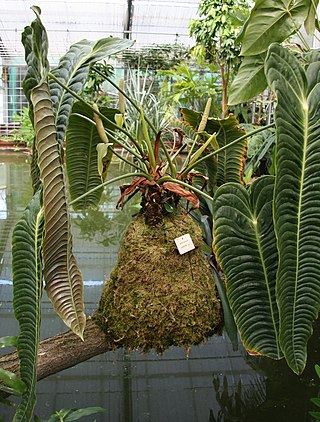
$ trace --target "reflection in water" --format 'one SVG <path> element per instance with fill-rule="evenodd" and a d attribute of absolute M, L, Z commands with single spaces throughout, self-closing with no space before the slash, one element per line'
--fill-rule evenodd
<path fill-rule="evenodd" d="M 109 275 L 117 260 L 117 252 L 122 234 L 132 217 L 138 210 L 133 202 L 129 204 L 124 211 L 116 210 L 115 205 L 120 194 L 119 186 L 111 186 L 103 193 L 103 200 L 99 208 L 77 213 L 71 211 L 71 220 L 74 239 L 74 252 L 76 256 L 84 278 L 85 284 L 93 285 L 102 284 Z M 0 283 L 11 283 L 12 278 L 11 261 L 11 237 L 13 228 L 32 196 L 29 158 L 26 156 L 5 154 L 0 156 L 0 190 L 0 195 L 0 238 Z M 109 177 L 113 178 L 119 176 L 121 170 L 118 164 L 112 164 L 109 170 Z"/>
<path fill-rule="evenodd" d="M 21 215 L 25 207 L 28 203 L 32 195 L 32 191 L 30 178 L 29 161 L 28 156 L 12 154 L 5 154 L 0 156 L 0 282 L 11 280 L 11 236 L 14 225 Z"/>
<path fill-rule="evenodd" d="M 8 215 L 7 212 L 6 193 L 6 187 L 1 187 L 0 190 L 0 220 L 4 220 L 7 219 Z M 0 176 L 1 178 L 1 174 Z"/>
<path fill-rule="evenodd" d="M 118 199 L 120 190 L 116 189 L 110 189 L 102 194 L 101 201 L 102 205 L 95 209 L 89 209 L 85 211 L 72 214 L 72 221 L 74 225 L 80 229 L 79 235 L 83 240 L 93 241 L 106 247 L 118 245 L 121 238 L 125 230 L 133 215 L 139 212 L 139 197 L 133 198 L 136 202 L 130 201 L 123 210 L 115 210 L 115 204 Z"/>
<path fill-rule="evenodd" d="M 6 193 L 7 185 L 6 168 L 4 163 L 0 163 L 0 178 L 1 182 L 0 189 L 0 220 L 7 219 L 7 212 Z"/>
<path fill-rule="evenodd" d="M 38 402 L 36 412 L 43 419 L 62 407 L 74 407 L 101 406 L 107 408 L 107 414 L 96 417 L 97 422 L 204 422 L 309 422 L 313 419 L 307 413 L 312 408 L 309 399 L 318 395 L 319 385 L 314 372 L 314 363 L 320 363 L 319 343 L 320 327 L 319 322 L 315 327 L 315 332 L 309 343 L 309 358 L 307 368 L 301 376 L 294 375 L 283 361 L 278 362 L 267 359 L 248 356 L 241 346 L 236 352 L 226 336 L 213 337 L 204 345 L 192 348 L 187 361 L 184 349 L 171 348 L 160 356 L 153 353 L 142 355 L 136 352 L 129 352 L 122 349 L 93 358 L 89 361 L 39 382 L 38 387 Z M 119 196 L 119 188 L 111 187 L 104 195 L 105 201 L 99 209 L 81 213 L 72 213 L 74 242 L 74 250 L 84 276 L 86 311 L 91 314 L 96 308 L 101 292 L 101 285 L 110 273 L 116 262 L 120 237 L 132 215 L 138 211 L 135 203 L 123 211 L 116 210 L 114 205 Z M 3 193 L 0 200 L 0 217 L 0 336 L 17 334 L 17 326 L 12 312 L 11 235 L 13 227 L 32 195 L 28 159 L 24 156 L 7 155 L 0 158 L 0 188 Z M 42 338 L 53 335 L 66 329 L 44 297 L 42 312 Z M 0 404 L 0 414 L 5 422 L 12 420 L 13 411 Z M 116 177 L 120 173 L 119 165 L 112 165 L 110 177 Z M 88 417 L 84 422 L 93 422 Z"/>
<path fill-rule="evenodd" d="M 213 383 L 216 395 L 216 399 L 220 407 L 216 419 L 213 410 L 210 411 L 210 422 L 238 422 L 251 420 L 254 412 L 266 399 L 266 389 L 264 379 L 257 376 L 253 377 L 247 385 L 243 386 L 240 378 L 235 386 L 234 383 L 229 387 L 227 376 L 223 376 L 223 381 L 221 384 L 221 377 L 214 375 L 213 379 Z"/>

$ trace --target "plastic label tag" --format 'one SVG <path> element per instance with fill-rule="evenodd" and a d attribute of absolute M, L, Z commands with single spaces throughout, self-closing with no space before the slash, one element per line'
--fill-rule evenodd
<path fill-rule="evenodd" d="M 195 247 L 190 235 L 191 234 L 186 234 L 174 239 L 175 242 L 180 255 L 184 254 L 194 249 L 195 249 Z"/>

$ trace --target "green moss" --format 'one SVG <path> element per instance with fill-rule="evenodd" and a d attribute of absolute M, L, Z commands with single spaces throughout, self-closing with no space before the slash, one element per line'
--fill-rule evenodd
<path fill-rule="evenodd" d="M 202 237 L 200 229 L 188 215 L 165 216 L 162 223 L 159 227 L 147 226 L 143 216 L 138 216 L 127 229 L 119 254 L 119 263 L 105 284 L 96 319 L 108 338 L 113 340 L 117 346 L 124 346 L 145 351 L 155 348 L 160 353 L 172 345 L 189 347 L 202 342 L 221 324 L 222 316 L 221 306 L 217 296 L 210 269 L 201 249 Z M 180 256 L 173 239 L 189 232 L 197 249 Z"/>

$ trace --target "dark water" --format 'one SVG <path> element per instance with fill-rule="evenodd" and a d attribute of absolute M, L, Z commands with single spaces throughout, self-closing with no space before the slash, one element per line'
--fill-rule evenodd
<path fill-rule="evenodd" d="M 307 368 L 301 376 L 293 375 L 283 361 L 277 362 L 264 358 L 250 357 L 240 345 L 236 352 L 225 335 L 212 337 L 206 344 L 193 348 L 188 359 L 183 349 L 171 348 L 162 355 L 130 353 L 123 349 L 102 355 L 39 382 L 36 415 L 47 419 L 53 412 L 62 408 L 100 406 L 106 409 L 106 414 L 83 418 L 89 422 L 148 422 L 301 422 L 312 421 L 307 412 L 314 408 L 309 399 L 318 395 L 320 383 L 314 372 L 314 363 L 320 363 L 319 343 L 320 328 L 318 323 L 309 345 L 309 358 Z M 72 214 L 75 253 L 84 276 L 86 310 L 88 314 L 96 309 L 103 283 L 116 263 L 119 239 L 132 214 L 136 211 L 134 206 L 122 212 L 115 210 L 114 204 L 118 196 L 118 188 L 113 187 L 104 193 L 106 201 L 99 211 Z M 18 330 L 12 310 L 11 259 L 11 235 L 14 223 L 20 216 L 31 195 L 28 160 L 26 156 L 16 155 L 0 155 L 0 336 L 17 334 Z M 66 329 L 44 297 L 42 313 L 42 338 L 48 337 Z M 11 422 L 14 411 L 0 403 L 0 415 L 4 422 Z M 111 169 L 113 178 L 120 173 L 119 164 L 114 164 Z"/>

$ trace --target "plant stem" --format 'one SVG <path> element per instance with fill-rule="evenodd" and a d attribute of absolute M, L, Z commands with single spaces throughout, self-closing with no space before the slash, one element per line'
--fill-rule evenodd
<path fill-rule="evenodd" d="M 275 123 L 271 123 L 271 124 L 261 127 L 251 132 L 240 137 L 228 144 L 209 154 L 201 158 L 185 169 L 181 175 L 182 178 L 187 174 L 197 165 L 209 158 L 216 155 L 229 148 L 244 140 L 245 139 L 270 128 L 275 127 Z"/>
<path fill-rule="evenodd" d="M 234 350 L 237 350 L 238 342 L 237 333 L 237 329 L 227 296 L 225 286 L 220 276 L 209 258 L 209 262 L 213 276 L 215 284 L 217 288 L 220 299 L 222 304 L 224 315 L 224 323 L 225 329 L 230 340 L 233 346 Z"/>
<path fill-rule="evenodd" d="M 93 192 L 101 188 L 102 187 L 109 185 L 123 179 L 127 178 L 140 176 L 141 177 L 145 177 L 149 179 L 149 175 L 148 174 L 135 172 L 136 173 L 128 173 L 124 175 L 122 175 L 107 181 L 91 189 L 82 195 L 75 199 L 70 202 L 69 201 L 69 205 L 72 205 L 78 201 L 82 199 Z"/>
<path fill-rule="evenodd" d="M 147 144 L 147 146 L 149 157 L 150 163 L 153 169 L 157 168 L 156 167 L 156 161 L 154 152 L 150 139 L 147 126 L 146 127 L 146 122 L 144 114 L 141 105 L 140 107 L 140 112 L 142 125 L 142 129 L 146 144 Z"/>
<path fill-rule="evenodd" d="M 121 160 L 131 166 L 136 168 L 137 170 L 141 172 L 145 172 L 146 171 L 133 162 L 125 158 L 120 154 L 112 147 L 110 146 L 111 151 Z"/>
<path fill-rule="evenodd" d="M 124 143 L 114 136 L 113 135 L 114 132 L 112 132 L 108 130 L 106 130 L 107 134 L 110 138 L 111 139 L 120 146 L 135 157 L 136 157 L 138 161 L 145 165 L 145 163 L 141 160 L 141 156 L 133 149 L 126 145 Z M 88 117 L 78 113 L 75 113 L 73 114 L 89 122 L 93 125 L 97 125 L 96 124 L 93 120 Z"/>
<path fill-rule="evenodd" d="M 182 144 L 184 145 L 180 145 L 182 146 L 170 157 L 172 161 L 173 162 L 177 157 L 187 146 L 187 144 Z"/>
<path fill-rule="evenodd" d="M 167 148 L 166 147 L 161 137 L 160 138 L 160 144 L 164 152 L 170 168 L 171 174 L 174 178 L 176 175 L 176 168 L 173 162 L 172 158 L 171 158 Z"/>
<path fill-rule="evenodd" d="M 311 49 L 304 36 L 301 32 L 300 29 L 297 33 L 298 36 L 304 45 L 304 47 L 308 50 L 306 51 L 311 51 Z"/>
<path fill-rule="evenodd" d="M 114 126 L 128 137 L 137 149 L 141 155 L 142 156 L 143 156 L 143 152 L 138 144 L 129 132 L 119 126 L 117 126 L 115 122 L 113 122 L 101 113 L 96 110 L 89 104 L 84 100 L 77 94 L 61 82 L 56 76 L 49 72 L 48 76 L 56 82 L 65 90 L 71 94 L 72 96 L 85 105 L 89 108 L 96 114 L 104 121 Z"/>
<path fill-rule="evenodd" d="M 101 76 L 103 77 L 113 86 L 129 101 L 136 110 L 140 113 L 140 108 L 123 90 L 114 82 L 112 80 L 97 69 L 94 66 L 92 69 Z M 154 133 L 156 135 L 157 135 L 157 131 L 156 129 L 150 120 L 145 116 L 145 120 L 148 124 Z"/>

